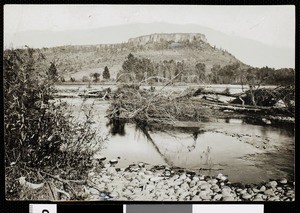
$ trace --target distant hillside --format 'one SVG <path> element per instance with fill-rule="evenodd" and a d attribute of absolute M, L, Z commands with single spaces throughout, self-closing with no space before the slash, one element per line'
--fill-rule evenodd
<path fill-rule="evenodd" d="M 111 26 L 92 29 L 84 29 L 60 31 L 35 31 L 19 32 L 12 34 L 4 33 L 4 45 L 9 48 L 12 43 L 14 47 L 17 47 L 27 45 L 34 48 L 51 47 L 66 45 L 84 45 L 105 44 L 109 44 L 127 42 L 129 38 L 133 38 L 146 35 L 157 33 L 201 33 L 206 35 L 207 41 L 210 45 L 225 49 L 241 61 L 254 67 L 261 67 L 265 66 L 277 68 L 282 68 L 295 67 L 295 49 L 287 47 L 278 47 L 269 45 L 253 40 L 225 33 L 203 26 L 192 24 L 176 24 L 170 23 L 156 22 L 154 23 L 134 23 L 125 25 Z"/>
<path fill-rule="evenodd" d="M 213 47 L 208 43 L 204 34 L 196 33 L 161 33 L 157 34 L 152 34 L 129 39 L 128 42 L 116 44 L 108 44 L 73 46 L 65 46 L 49 48 L 42 48 L 41 51 L 47 59 L 45 66 L 51 62 L 49 61 L 56 61 L 56 66 L 59 73 L 67 79 L 72 77 L 80 81 L 84 76 L 88 76 L 94 72 L 103 72 L 105 66 L 108 66 L 112 78 L 116 78 L 117 73 L 122 69 L 122 65 L 128 55 L 131 53 L 136 57 L 146 58 L 156 63 L 173 60 L 176 62 L 184 62 L 186 70 L 194 68 L 196 64 L 201 63 L 205 64 L 206 73 L 209 73 L 213 65 L 219 65 L 222 67 L 231 64 L 238 63 L 243 66 L 247 66 L 237 59 L 231 54 L 225 50 L 220 49 Z"/>

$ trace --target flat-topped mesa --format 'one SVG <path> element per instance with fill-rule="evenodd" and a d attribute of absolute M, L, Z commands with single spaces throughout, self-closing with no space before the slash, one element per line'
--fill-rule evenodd
<path fill-rule="evenodd" d="M 134 38 L 130 38 L 127 43 L 131 43 L 137 45 L 144 45 L 148 43 L 157 43 L 163 41 L 183 42 L 187 41 L 191 42 L 194 41 L 200 41 L 207 42 L 207 40 L 204 34 L 196 33 L 157 33 L 155 34 L 147 35 Z"/>

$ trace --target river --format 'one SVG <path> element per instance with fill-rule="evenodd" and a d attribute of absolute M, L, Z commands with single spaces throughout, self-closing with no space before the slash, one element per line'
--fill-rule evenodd
<path fill-rule="evenodd" d="M 212 119 L 208 121 L 198 122 L 178 122 L 172 130 L 149 130 L 147 135 L 133 124 L 128 123 L 115 125 L 109 124 L 107 118 L 105 118 L 106 112 L 109 106 L 109 102 L 98 99 L 86 99 L 84 102 L 82 98 L 64 98 L 63 100 L 70 104 L 72 111 L 76 117 L 83 118 L 83 112 L 79 109 L 83 106 L 88 106 L 93 105 L 93 119 L 94 123 L 99 129 L 99 135 L 107 135 L 107 140 L 103 145 L 102 149 L 99 154 L 109 159 L 118 159 L 117 167 L 126 167 L 131 164 L 141 162 L 151 165 L 166 165 L 172 167 L 178 167 L 199 172 L 206 175 L 216 175 L 219 173 L 226 174 L 231 182 L 252 183 L 258 183 L 272 179 L 286 178 L 290 180 L 294 180 L 294 164 L 295 144 L 294 127 L 290 125 L 284 126 L 278 126 L 257 124 L 250 121 L 239 119 Z"/>

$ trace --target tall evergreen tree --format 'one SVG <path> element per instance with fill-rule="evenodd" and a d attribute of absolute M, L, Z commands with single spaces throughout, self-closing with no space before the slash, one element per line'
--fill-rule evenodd
<path fill-rule="evenodd" d="M 54 62 L 50 62 L 51 64 L 48 70 L 48 74 L 49 78 L 55 81 L 56 81 L 58 76 L 57 71 L 57 69 Z"/>
<path fill-rule="evenodd" d="M 109 70 L 107 66 L 105 66 L 103 74 L 103 78 L 106 79 L 110 79 L 110 74 Z"/>

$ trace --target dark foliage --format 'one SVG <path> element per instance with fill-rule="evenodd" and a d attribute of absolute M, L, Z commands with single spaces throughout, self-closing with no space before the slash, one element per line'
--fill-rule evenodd
<path fill-rule="evenodd" d="M 25 50 L 8 50 L 4 51 L 3 61 L 4 67 L 4 80 L 3 84 L 4 94 L 4 132 L 5 154 L 6 182 L 7 199 L 14 199 L 19 197 L 20 189 L 16 184 L 16 179 L 22 176 L 33 182 L 37 181 L 40 177 L 33 171 L 38 170 L 42 170 L 51 173 L 55 173 L 62 169 L 66 170 L 66 175 L 72 174 L 78 178 L 85 173 L 91 162 L 92 151 L 79 149 L 81 145 L 92 138 L 86 123 L 78 125 L 73 122 L 71 117 L 67 112 L 67 104 L 52 100 L 52 96 L 55 91 L 52 86 L 54 81 L 48 78 L 47 71 L 39 70 L 39 67 L 35 64 L 36 58 L 36 54 L 34 50 L 29 48 Z M 76 173 L 72 172 L 72 168 L 75 168 Z M 49 70 L 54 69 L 52 65 Z"/>
<path fill-rule="evenodd" d="M 103 79 L 110 79 L 110 74 L 109 70 L 107 66 L 105 66 L 103 73 Z"/>

